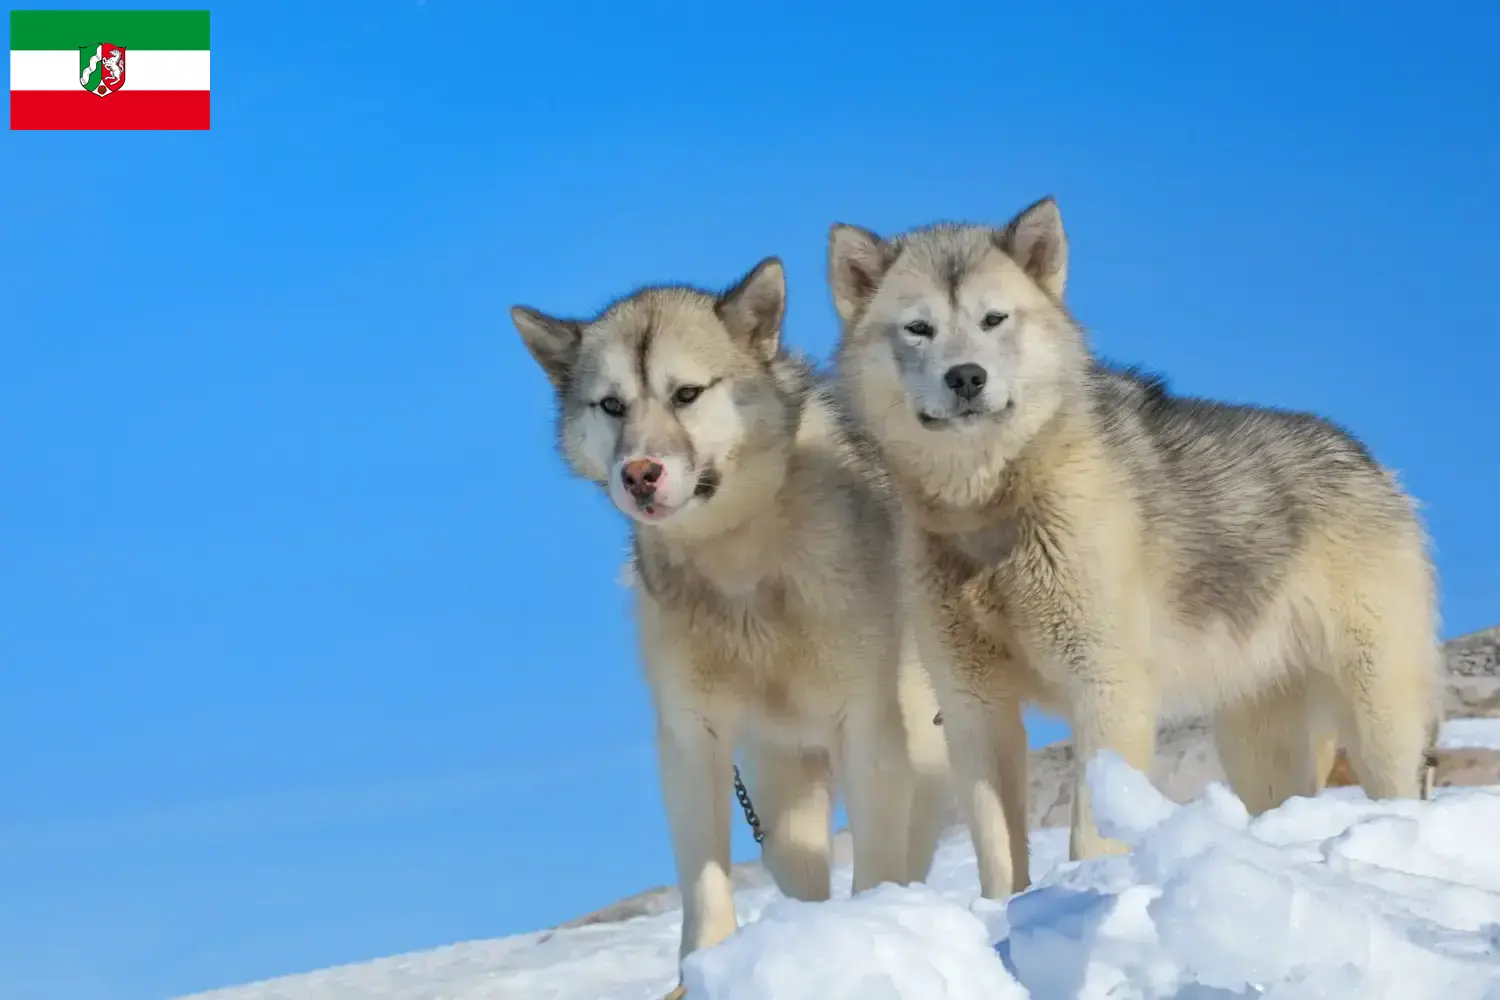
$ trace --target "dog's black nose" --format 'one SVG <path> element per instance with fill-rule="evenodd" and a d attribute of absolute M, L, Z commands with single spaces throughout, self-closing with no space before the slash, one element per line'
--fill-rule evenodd
<path fill-rule="evenodd" d="M 987 381 L 987 372 L 979 364 L 966 363 L 951 367 L 945 374 L 944 382 L 957 396 L 970 401 L 981 393 Z"/>

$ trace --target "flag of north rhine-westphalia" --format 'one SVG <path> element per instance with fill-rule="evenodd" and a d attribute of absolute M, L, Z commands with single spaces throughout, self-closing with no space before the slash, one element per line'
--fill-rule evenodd
<path fill-rule="evenodd" d="M 10 12 L 11 129 L 206 129 L 210 128 L 209 11 L 59 11 L 27 10 Z"/>

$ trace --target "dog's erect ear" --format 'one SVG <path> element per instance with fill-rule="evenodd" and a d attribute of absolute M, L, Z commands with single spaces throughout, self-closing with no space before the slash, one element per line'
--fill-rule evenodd
<path fill-rule="evenodd" d="M 561 388 L 566 381 L 575 362 L 583 326 L 575 321 L 556 318 L 527 307 L 518 305 L 511 308 L 510 315 L 526 346 L 556 388 Z"/>
<path fill-rule="evenodd" d="M 996 241 L 1002 250 L 1011 256 L 1041 288 L 1060 301 L 1063 295 L 1067 277 L 1068 247 L 1059 208 L 1054 198 L 1050 194 L 1019 213 L 997 236 Z"/>
<path fill-rule="evenodd" d="M 891 254 L 883 240 L 873 232 L 857 226 L 839 223 L 831 226 L 828 249 L 828 279 L 838 314 L 845 323 L 852 322 L 874 294 L 892 261 Z"/>
<path fill-rule="evenodd" d="M 759 263 L 733 287 L 721 295 L 715 305 L 716 313 L 732 336 L 743 342 L 762 359 L 769 361 L 777 353 L 786 300 L 786 290 L 783 266 L 779 258 L 769 257 Z"/>

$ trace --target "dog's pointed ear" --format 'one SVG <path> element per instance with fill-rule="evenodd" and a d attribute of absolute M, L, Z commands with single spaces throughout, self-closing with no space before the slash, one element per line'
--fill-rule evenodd
<path fill-rule="evenodd" d="M 576 321 L 556 318 L 525 306 L 516 305 L 510 311 L 511 318 L 529 351 L 542 368 L 554 387 L 561 388 L 568 379 L 575 361 L 582 332 L 582 325 Z"/>
<path fill-rule="evenodd" d="M 1068 265 L 1068 245 L 1057 201 L 1050 195 L 1039 200 L 1018 214 L 997 236 L 996 241 L 1000 248 L 1014 259 L 1041 288 L 1060 301 L 1065 289 Z"/>
<path fill-rule="evenodd" d="M 837 313 L 845 323 L 852 322 L 873 296 L 891 262 L 891 254 L 884 241 L 877 234 L 857 226 L 837 222 L 830 229 L 828 249 L 828 279 Z"/>
<path fill-rule="evenodd" d="M 786 302 L 786 287 L 782 262 L 776 257 L 768 257 L 758 264 L 735 285 L 720 296 L 715 305 L 715 312 L 733 337 L 742 341 L 762 359 L 769 361 L 777 352 Z"/>

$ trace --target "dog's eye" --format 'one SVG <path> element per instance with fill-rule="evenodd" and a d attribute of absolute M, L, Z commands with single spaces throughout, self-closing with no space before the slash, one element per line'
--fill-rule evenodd
<path fill-rule="evenodd" d="M 672 398 L 675 405 L 680 406 L 686 406 L 694 402 L 704 392 L 704 387 L 688 385 L 679 388 L 675 391 Z"/>
<path fill-rule="evenodd" d="M 607 414 L 613 417 L 620 417 L 624 415 L 625 411 L 625 405 L 619 398 L 612 396 L 602 398 L 597 405 Z"/>
<path fill-rule="evenodd" d="M 993 329 L 999 326 L 1008 318 L 1008 314 L 1000 312 L 989 312 L 983 318 L 981 322 L 982 327 L 987 330 Z"/>
<path fill-rule="evenodd" d="M 928 322 L 918 320 L 909 323 L 904 327 L 905 331 L 913 336 L 921 338 L 932 338 L 935 333 L 934 329 Z"/>

